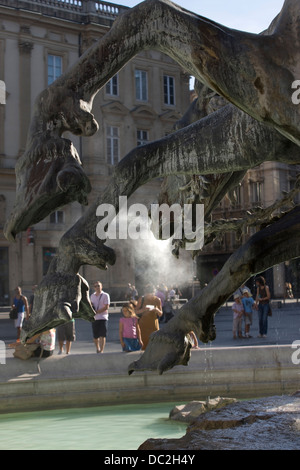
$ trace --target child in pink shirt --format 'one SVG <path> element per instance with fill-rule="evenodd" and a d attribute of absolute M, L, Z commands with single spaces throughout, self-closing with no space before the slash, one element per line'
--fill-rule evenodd
<path fill-rule="evenodd" d="M 143 344 L 141 338 L 141 334 L 137 316 L 136 316 L 134 308 L 134 302 L 132 301 L 127 304 L 123 305 L 122 312 L 124 316 L 120 318 L 119 327 L 119 335 L 120 341 L 123 351 L 128 352 L 134 351 L 138 351 L 142 348 Z"/>

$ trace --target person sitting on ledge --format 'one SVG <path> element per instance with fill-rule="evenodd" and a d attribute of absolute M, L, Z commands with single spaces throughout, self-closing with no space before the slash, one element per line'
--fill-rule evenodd
<path fill-rule="evenodd" d="M 39 334 L 35 335 L 31 338 L 25 343 L 20 342 L 16 342 L 9 345 L 10 348 L 15 348 L 15 352 L 13 354 L 14 357 L 24 360 L 30 359 L 32 357 L 43 358 L 47 358 L 53 355 L 55 347 L 56 329 L 50 329 Z"/>
<path fill-rule="evenodd" d="M 55 348 L 56 331 L 55 329 L 52 329 L 45 331 L 39 335 L 37 335 L 28 340 L 26 344 L 31 344 L 37 341 L 38 345 L 38 346 L 33 353 L 33 357 L 41 357 L 46 358 L 52 356 Z"/>

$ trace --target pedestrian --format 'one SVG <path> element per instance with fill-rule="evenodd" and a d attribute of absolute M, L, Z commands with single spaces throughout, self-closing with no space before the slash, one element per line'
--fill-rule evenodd
<path fill-rule="evenodd" d="M 164 307 L 164 303 L 166 299 L 166 295 L 167 291 L 166 287 L 162 284 L 160 284 L 157 288 L 155 292 L 155 296 L 161 299 L 161 304 L 162 308 Z"/>
<path fill-rule="evenodd" d="M 16 307 L 17 309 L 18 316 L 16 320 L 14 320 L 14 324 L 16 329 L 17 329 L 17 342 L 21 341 L 20 340 L 20 336 L 26 312 L 26 320 L 30 319 L 29 318 L 29 311 L 28 302 L 26 297 L 22 295 L 22 290 L 20 286 L 18 286 L 15 290 L 15 296 L 13 300 L 13 303 L 12 308 Z"/>
<path fill-rule="evenodd" d="M 169 300 L 165 300 L 164 305 L 163 311 L 163 315 L 160 320 L 161 320 L 160 323 L 166 323 L 173 318 L 175 313 L 174 312 L 172 302 Z"/>
<path fill-rule="evenodd" d="M 293 299 L 294 297 L 292 288 L 292 284 L 287 282 L 285 284 L 285 298 Z"/>
<path fill-rule="evenodd" d="M 39 340 L 39 344 L 38 348 L 34 351 L 33 356 L 35 357 L 39 357 L 46 358 L 52 356 L 55 348 L 56 329 L 51 329 L 46 331 L 45 331 L 40 335 Z"/>
<path fill-rule="evenodd" d="M 234 291 L 234 295 L 236 294 L 240 296 L 241 299 L 243 296 L 243 291 L 246 290 L 251 294 L 251 290 L 244 284 L 243 283 L 235 293 Z"/>
<path fill-rule="evenodd" d="M 172 287 L 169 292 L 168 295 L 170 301 L 173 302 L 175 299 L 176 292 L 174 288 L 175 287 Z"/>
<path fill-rule="evenodd" d="M 58 353 L 59 355 L 63 353 L 64 346 L 65 344 L 65 352 L 66 354 L 70 354 L 71 346 L 72 342 L 74 342 L 76 338 L 75 325 L 75 321 L 73 318 L 71 321 L 58 326 L 56 330 L 57 339 L 59 344 L 59 351 Z"/>
<path fill-rule="evenodd" d="M 162 282 L 157 288 L 155 292 L 155 296 L 159 298 L 161 301 L 161 307 L 163 314 L 161 318 L 159 319 L 159 323 L 164 323 L 166 318 L 165 311 L 165 304 L 167 300 L 168 296 L 168 289 Z"/>
<path fill-rule="evenodd" d="M 132 285 L 132 300 L 133 300 L 137 301 L 138 299 L 138 292 L 135 286 L 136 285 Z"/>
<path fill-rule="evenodd" d="M 182 294 L 177 284 L 174 288 L 175 292 L 175 295 L 179 296 L 178 297 L 178 298 L 183 296 L 182 295 Z"/>
<path fill-rule="evenodd" d="M 90 298 L 92 305 L 95 311 L 95 320 L 92 324 L 93 335 L 94 343 L 95 344 L 97 353 L 103 353 L 105 348 L 107 332 L 108 316 L 108 311 L 110 303 L 110 298 L 109 294 L 103 291 L 101 282 L 97 281 L 94 285 L 95 291 Z"/>
<path fill-rule="evenodd" d="M 15 352 L 13 353 L 13 357 L 25 360 L 32 357 L 45 358 L 52 356 L 55 348 L 55 343 L 56 329 L 51 329 L 35 335 L 26 341 L 26 343 L 16 342 L 10 346 L 15 347 Z"/>
<path fill-rule="evenodd" d="M 123 317 L 119 320 L 119 336 L 121 345 L 124 352 L 139 351 L 143 346 L 140 328 L 138 323 L 138 319 L 135 312 L 136 301 L 132 301 L 123 305 L 122 308 Z"/>
<path fill-rule="evenodd" d="M 245 323 L 245 337 L 247 338 L 251 338 L 250 333 L 250 327 L 252 324 L 252 316 L 253 308 L 255 307 L 255 303 L 251 293 L 250 294 L 249 289 L 244 288 L 243 291 L 242 304 L 243 304 Z"/>
<path fill-rule="evenodd" d="M 256 309 L 258 305 L 259 330 L 259 337 L 267 338 L 268 322 L 268 316 L 270 313 L 270 302 L 271 296 L 269 288 L 266 284 L 266 282 L 263 276 L 259 276 L 255 281 L 257 289 L 256 300 Z"/>
<path fill-rule="evenodd" d="M 153 294 L 153 290 L 150 285 L 145 288 L 146 294 L 139 298 L 136 308 L 136 314 L 140 317 L 139 321 L 139 325 L 141 332 L 141 337 L 143 345 L 141 350 L 144 350 L 148 344 L 150 335 L 155 331 L 159 330 L 159 319 L 162 315 L 162 310 L 161 301 L 158 297 Z"/>
<path fill-rule="evenodd" d="M 131 283 L 128 283 L 125 294 L 125 300 L 129 301 L 132 300 L 133 289 Z"/>
<path fill-rule="evenodd" d="M 239 338 L 243 338 L 242 331 L 242 321 L 244 312 L 243 305 L 241 301 L 240 297 L 238 294 L 234 294 L 234 303 L 232 307 L 233 313 L 233 339 L 237 339 L 237 334 Z"/>

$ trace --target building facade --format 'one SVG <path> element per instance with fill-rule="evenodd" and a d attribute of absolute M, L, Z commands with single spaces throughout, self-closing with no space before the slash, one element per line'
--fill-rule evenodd
<path fill-rule="evenodd" d="M 62 235 L 81 217 L 85 209 L 76 202 L 62 208 L 51 214 L 43 221 L 17 236 L 16 243 L 10 244 L 1 233 L 6 219 L 12 210 L 15 198 L 15 163 L 25 148 L 27 133 L 35 98 L 38 94 L 76 62 L 84 51 L 108 31 L 115 19 L 126 7 L 105 2 L 85 0 L 0 0 L 0 289 L 0 304 L 9 304 L 15 285 L 21 285 L 28 294 L 33 284 L 38 284 L 46 273 Z M 189 76 L 170 58 L 157 51 L 147 51 L 138 55 L 101 89 L 94 100 L 93 112 L 99 124 L 99 131 L 91 138 L 70 137 L 77 149 L 93 188 L 89 198 L 90 203 L 99 197 L 109 182 L 114 166 L 134 147 L 160 138 L 171 132 L 175 123 L 189 107 Z M 98 278 L 115 299 L 122 298 L 128 282 L 141 286 L 147 282 L 157 283 L 161 280 L 168 284 L 183 284 L 197 276 L 202 286 L 218 272 L 231 254 L 254 232 L 254 227 L 243 234 L 240 241 L 234 232 L 226 234 L 222 239 L 207 246 L 197 260 L 192 261 L 189 253 L 184 253 L 179 261 L 175 260 L 167 244 L 150 241 L 133 244 L 129 241 L 110 242 L 117 255 L 117 263 L 104 272 L 89 266 L 81 267 L 81 273 L 91 284 Z M 282 192 L 290 190 L 300 168 L 267 161 L 258 168 L 248 171 L 241 185 L 236 189 L 237 199 L 235 203 L 225 198 L 214 213 L 214 218 L 243 217 L 244 212 L 258 205 L 268 206 L 281 196 Z M 275 267 L 265 274 L 274 297 L 284 296 L 285 282 L 291 282 L 296 295 L 300 295 L 299 262 L 295 260 Z M 157 201 L 161 180 L 155 180 L 139 189 L 131 198 L 129 203 L 137 202 L 147 204 Z"/>
<path fill-rule="evenodd" d="M 3 229 L 5 220 L 12 210 L 15 198 L 15 176 L 14 169 L 16 161 L 24 151 L 31 114 L 36 96 L 77 61 L 84 51 L 108 31 L 116 17 L 128 7 L 98 1 L 56 0 L 30 0 L 26 1 L 0 0 L 0 81 L 1 85 L 0 118 L 0 228 Z M 148 51 L 138 55 L 132 60 L 100 90 L 94 101 L 93 112 L 99 124 L 99 131 L 91 138 L 70 137 L 77 149 L 93 188 L 89 198 L 90 203 L 98 197 L 109 182 L 113 167 L 134 147 L 162 137 L 171 132 L 175 123 L 189 106 L 189 77 L 173 60 L 157 51 Z M 46 273 L 61 237 L 83 214 L 84 208 L 76 202 L 60 209 L 24 233 L 18 235 L 15 243 L 9 244 L 0 231 L 0 304 L 7 304 L 16 285 L 22 285 L 24 292 L 30 293 L 32 285 L 39 283 Z M 134 249 L 130 242 L 122 241 L 122 245 L 116 242 L 110 244 L 116 249 L 117 259 L 116 265 L 103 272 L 88 266 L 81 267 L 81 274 L 92 284 L 97 278 L 102 281 L 105 288 L 116 298 L 122 297 L 128 282 L 141 284 L 147 280 L 142 277 L 152 263 L 149 259 L 145 266 L 145 248 Z M 130 201 L 148 204 L 156 201 L 161 182 L 157 180 L 145 185 L 134 194 Z M 162 276 L 167 275 L 166 262 L 147 274 L 148 280 L 158 281 L 158 272 Z M 161 249 L 154 246 L 153 252 L 162 259 Z M 186 265 L 193 266 L 191 259 L 186 257 Z M 153 265 L 159 264 L 153 255 Z"/>
<path fill-rule="evenodd" d="M 236 201 L 232 202 L 228 197 L 224 198 L 213 214 L 214 219 L 230 218 L 234 219 L 244 218 L 246 211 L 251 211 L 254 207 L 261 207 L 265 208 L 270 206 L 276 201 L 282 198 L 284 192 L 289 192 L 294 186 L 296 179 L 296 175 L 300 174 L 300 165 L 290 165 L 274 162 L 266 162 L 261 165 L 248 171 L 239 186 L 235 188 L 236 196 Z M 197 259 L 197 276 L 201 283 L 208 283 L 220 270 L 226 261 L 231 255 L 235 251 L 253 235 L 260 227 L 248 227 L 242 234 L 240 239 L 235 232 L 226 233 L 220 240 L 217 240 L 204 248 L 203 252 Z M 300 293 L 300 260 L 295 259 L 275 266 L 263 273 L 261 273 L 266 279 L 271 291 L 272 297 L 277 298 L 285 297 L 286 291 L 286 283 L 291 283 L 293 290 L 295 296 L 299 297 Z M 255 286 L 254 277 L 248 281 L 248 285 L 255 294 Z M 300 201 L 299 195 L 295 201 L 298 204 Z"/>

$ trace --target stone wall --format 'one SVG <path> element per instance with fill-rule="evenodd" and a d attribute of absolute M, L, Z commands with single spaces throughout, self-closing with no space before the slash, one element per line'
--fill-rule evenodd
<path fill-rule="evenodd" d="M 188 367 L 179 366 L 161 376 L 154 372 L 135 373 L 129 377 L 127 373 L 127 367 L 134 360 L 139 358 L 140 353 L 107 353 L 102 355 L 88 354 L 65 356 L 54 356 L 40 361 L 40 368 L 35 359 L 24 361 L 8 357 L 5 365 L 1 365 L 0 388 L 0 413 L 45 409 L 122 404 L 131 403 L 178 402 L 178 404 L 193 400 L 202 400 L 209 396 L 222 396 L 238 398 L 251 398 L 292 393 L 299 389 L 299 368 L 291 363 L 291 346 L 256 347 L 228 348 L 210 348 L 206 350 L 192 351 L 192 357 Z"/>

